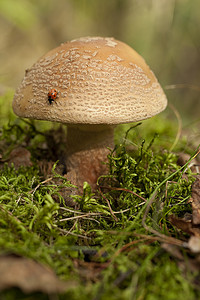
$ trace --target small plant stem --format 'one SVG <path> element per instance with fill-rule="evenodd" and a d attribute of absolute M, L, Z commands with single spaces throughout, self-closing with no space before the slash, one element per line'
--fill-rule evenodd
<path fill-rule="evenodd" d="M 99 187 L 99 191 L 104 200 L 106 200 L 107 203 L 111 214 L 116 222 L 118 221 L 118 219 L 115 215 L 112 209 L 109 201 L 104 195 L 100 189 Z"/>
<path fill-rule="evenodd" d="M 113 190 L 124 191 L 132 194 L 139 198 L 145 202 L 148 201 L 146 199 L 134 192 L 128 189 L 124 188 L 120 188 L 105 186 L 101 186 L 101 188 L 103 188 Z"/>

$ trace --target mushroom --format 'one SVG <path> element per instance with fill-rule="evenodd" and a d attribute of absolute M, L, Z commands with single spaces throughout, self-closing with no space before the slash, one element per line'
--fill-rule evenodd
<path fill-rule="evenodd" d="M 167 99 L 155 76 L 141 56 L 134 50 L 124 43 L 113 38 L 91 37 L 84 37 L 67 42 L 52 50 L 38 60 L 31 68 L 27 70 L 24 78 L 14 97 L 13 104 L 13 109 L 16 114 L 21 117 L 59 122 L 68 125 L 65 160 L 67 169 L 67 178 L 79 187 L 86 181 L 94 188 L 98 177 L 107 171 L 107 166 L 101 162 L 106 161 L 109 152 L 108 147 L 112 148 L 114 127 L 118 124 L 134 122 L 152 117 L 164 110 L 167 104 Z"/>

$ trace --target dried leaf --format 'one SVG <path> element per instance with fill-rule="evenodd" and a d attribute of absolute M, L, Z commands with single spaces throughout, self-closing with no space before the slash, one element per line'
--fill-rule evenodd
<path fill-rule="evenodd" d="M 18 256 L 14 255 L 4 255 L 0 257 L 0 290 L 9 289 L 7 288 L 17 287 L 21 289 L 25 293 L 37 292 L 41 292 L 49 294 L 60 293 L 65 292 L 67 289 L 75 286 L 75 282 L 69 281 L 65 282 L 60 280 L 51 269 L 33 260 Z"/>
<path fill-rule="evenodd" d="M 171 215 L 169 218 L 170 223 L 179 229 L 183 231 L 192 235 L 194 235 L 200 237 L 200 228 L 194 225 L 193 226 L 192 219 L 192 215 L 190 219 L 187 217 L 183 218 L 179 218 L 175 216 Z"/>
<path fill-rule="evenodd" d="M 31 158 L 31 154 L 26 148 L 22 147 L 18 147 L 14 149 L 13 149 L 10 154 L 8 159 L 8 163 L 10 166 L 12 162 L 17 170 L 20 166 L 32 166 Z"/>
<path fill-rule="evenodd" d="M 179 156 L 177 162 L 180 166 L 184 166 L 188 161 L 191 157 L 189 154 L 183 153 L 179 153 Z M 187 167 L 188 168 L 190 168 L 192 172 L 196 173 L 199 172 L 199 163 L 197 159 L 193 158 L 192 160 Z M 183 174 L 185 178 L 185 176 L 187 174 Z"/>
<path fill-rule="evenodd" d="M 200 176 L 198 176 L 192 186 L 192 195 L 190 201 L 192 206 L 193 214 L 192 212 L 193 218 L 193 224 L 198 225 L 200 224 Z"/>

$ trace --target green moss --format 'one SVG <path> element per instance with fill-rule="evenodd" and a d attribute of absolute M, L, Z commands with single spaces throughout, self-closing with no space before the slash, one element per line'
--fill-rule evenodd
<path fill-rule="evenodd" d="M 40 145 L 47 142 L 50 133 L 35 123 L 15 121 L 9 125 L 3 127 L 1 133 L 1 148 L 4 156 L 9 158 L 9 153 L 14 146 L 22 144 L 26 146 L 32 154 L 33 167 L 20 167 L 18 170 L 4 162 L 0 171 L 0 248 L 2 253 L 14 253 L 33 258 L 50 266 L 61 279 L 74 278 L 78 283 L 77 288 L 59 296 L 60 299 L 112 299 L 172 299 L 178 293 L 186 299 L 195 299 L 199 292 L 191 285 L 193 278 L 189 271 L 186 277 L 178 267 L 176 260 L 163 250 L 158 239 L 144 228 L 142 219 L 150 200 L 151 205 L 145 219 L 145 223 L 160 234 L 179 238 L 178 234 L 168 220 L 168 216 L 173 213 L 178 216 L 182 216 L 187 212 L 191 212 L 191 208 L 188 202 L 194 177 L 190 170 L 185 171 L 185 177 L 182 176 L 183 169 L 177 163 L 177 154 L 165 149 L 162 134 L 170 133 L 169 129 L 163 128 L 160 132 L 161 137 L 158 143 L 157 136 L 146 139 L 139 143 L 139 138 L 135 139 L 137 131 L 140 137 L 143 130 L 141 125 L 124 132 L 124 137 L 121 136 L 122 132 L 116 138 L 119 142 L 114 151 L 110 150 L 109 161 L 110 174 L 99 178 L 97 192 L 93 194 L 88 183 L 84 183 L 82 196 L 72 194 L 71 198 L 79 205 L 77 211 L 68 206 L 60 191 L 64 188 L 68 189 L 72 187 L 66 178 L 56 172 L 56 162 L 51 172 L 51 180 L 46 181 L 37 161 L 45 155 Z M 12 299 L 13 295 L 17 295 L 21 291 L 11 289 L 10 292 L 1 292 L 5 299 Z M 46 299 L 44 294 L 38 294 L 39 299 Z M 24 294 L 24 299 L 31 299 L 31 295 L 26 297 Z M 177 135 L 173 131 L 171 136 Z M 109 201 L 111 209 L 107 206 Z M 49 153 L 54 152 L 49 148 Z"/>

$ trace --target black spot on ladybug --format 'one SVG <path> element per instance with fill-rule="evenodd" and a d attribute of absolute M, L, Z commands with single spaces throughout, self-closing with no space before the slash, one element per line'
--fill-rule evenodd
<path fill-rule="evenodd" d="M 48 93 L 48 99 L 50 106 L 52 103 L 53 102 L 54 102 L 57 97 L 58 93 L 56 90 L 57 89 L 51 89 Z"/>

